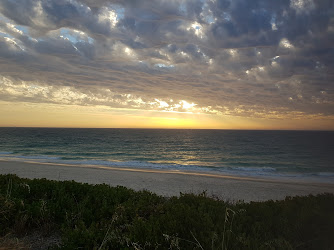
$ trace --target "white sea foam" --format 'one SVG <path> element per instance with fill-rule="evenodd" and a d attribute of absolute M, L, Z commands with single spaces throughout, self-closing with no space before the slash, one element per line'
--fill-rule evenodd
<path fill-rule="evenodd" d="M 14 155 L 10 153 L 11 154 L 1 154 L 1 157 L 6 158 L 10 158 L 14 160 L 23 160 L 21 161 L 28 160 L 37 160 L 35 161 L 42 160 L 59 160 L 62 158 L 60 157 L 53 157 L 41 155 L 35 156 L 30 156 Z"/>
<path fill-rule="evenodd" d="M 324 177 L 334 177 L 334 173 L 332 172 L 320 172 L 316 174 L 319 176 Z"/>
<path fill-rule="evenodd" d="M 252 171 L 259 172 L 272 172 L 276 171 L 276 169 L 271 167 L 227 167 L 230 169 L 240 171 L 245 171 L 250 172 L 248 171 L 254 172 Z"/>
<path fill-rule="evenodd" d="M 334 183 L 334 173 L 330 172 L 308 173 L 285 172 L 279 171 L 275 168 L 271 167 L 264 167 L 226 166 L 216 167 L 193 165 L 169 164 L 154 163 L 141 161 L 117 161 L 95 160 L 73 160 L 63 159 L 60 157 L 41 155 L 29 156 L 15 155 L 11 152 L 0 152 L 0 158 L 13 161 L 32 161 L 44 163 L 56 163 L 65 164 L 97 166 L 142 169 L 154 169 L 178 171 L 195 172 L 208 172 L 227 175 L 232 175 L 248 177 L 281 178 L 304 180 L 312 180 L 329 183 Z"/>
<path fill-rule="evenodd" d="M 66 162 L 69 163 L 73 164 L 92 165 L 98 165 L 114 167 L 123 167 L 142 168 L 162 169 L 176 169 L 180 167 L 180 165 L 179 165 L 157 164 L 153 163 L 137 161 L 127 161 L 123 162 L 119 161 L 113 161 L 93 160 L 84 160 L 80 161 L 74 160 L 70 160 Z"/>

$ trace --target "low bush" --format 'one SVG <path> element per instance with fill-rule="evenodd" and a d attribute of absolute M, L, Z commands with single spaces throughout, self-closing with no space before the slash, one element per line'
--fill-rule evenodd
<path fill-rule="evenodd" d="M 39 232 L 42 236 L 61 235 L 61 244 L 53 246 L 57 248 L 72 249 L 78 248 L 91 249 L 333 249 L 334 243 L 333 231 L 334 225 L 334 194 L 324 194 L 313 196 L 287 198 L 281 201 L 254 202 L 233 204 L 208 197 L 204 193 L 199 195 L 189 194 L 182 194 L 178 197 L 165 198 L 147 191 L 137 192 L 124 187 L 111 187 L 105 184 L 95 185 L 82 184 L 71 181 L 54 181 L 43 179 L 36 179 L 32 180 L 20 178 L 14 175 L 0 175 L 0 237 L 7 237 L 9 234 L 19 238 L 34 233 Z"/>

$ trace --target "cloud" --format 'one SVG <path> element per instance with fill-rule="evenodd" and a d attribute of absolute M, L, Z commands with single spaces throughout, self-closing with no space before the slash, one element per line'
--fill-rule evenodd
<path fill-rule="evenodd" d="M 17 1 L 3 0 L 0 4 L 0 74 L 2 78 L 0 95 L 2 100 L 83 105 L 105 105 L 112 108 L 128 108 L 180 112 L 199 112 L 220 115 L 224 114 L 251 117 L 264 117 L 270 114 L 274 117 L 300 112 L 305 115 L 316 115 L 329 116 L 334 115 L 334 72 L 334 48 L 334 1 L 291 0 L 277 1 L 258 0 L 252 1 L 239 0 L 173 1 L 160 0 L 122 1 L 61 0 Z M 182 108 L 185 102 L 195 105 L 191 108 Z"/>

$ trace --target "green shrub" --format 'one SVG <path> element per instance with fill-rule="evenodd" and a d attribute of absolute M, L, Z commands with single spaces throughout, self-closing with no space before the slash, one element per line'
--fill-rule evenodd
<path fill-rule="evenodd" d="M 182 194 L 178 197 L 165 198 L 147 191 L 136 192 L 124 187 L 111 187 L 105 184 L 97 185 L 80 184 L 73 181 L 52 181 L 44 179 L 34 180 L 19 178 L 14 175 L 0 175 L 0 237 L 10 234 L 21 236 L 37 231 L 44 235 L 60 234 L 62 239 L 62 248 L 67 249 L 81 248 L 90 249 L 225 249 L 332 249 L 334 242 L 332 235 L 334 224 L 334 194 L 325 194 L 314 196 L 287 198 L 282 201 L 272 201 L 231 204 L 223 201 L 207 197 L 205 193 L 200 195 Z"/>

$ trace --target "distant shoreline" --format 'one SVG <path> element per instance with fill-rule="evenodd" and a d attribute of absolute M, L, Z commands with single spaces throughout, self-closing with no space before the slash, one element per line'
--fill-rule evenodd
<path fill-rule="evenodd" d="M 8 161 L 0 160 L 0 174 L 15 174 L 23 178 L 44 178 L 52 180 L 72 180 L 83 183 L 96 184 L 104 183 L 113 186 L 123 186 L 137 190 L 141 190 L 145 189 L 163 196 L 177 196 L 181 193 L 193 193 L 197 194 L 205 191 L 207 195 L 219 198 L 225 200 L 235 201 L 242 200 L 246 202 L 253 201 L 278 200 L 284 199 L 287 196 L 298 196 L 311 194 L 328 193 L 334 193 L 334 184 L 322 183 L 310 183 L 285 180 L 244 177 L 228 175 L 210 174 L 212 173 L 187 172 L 167 170 L 122 168 L 87 165 L 76 165 L 49 163 Z"/>

